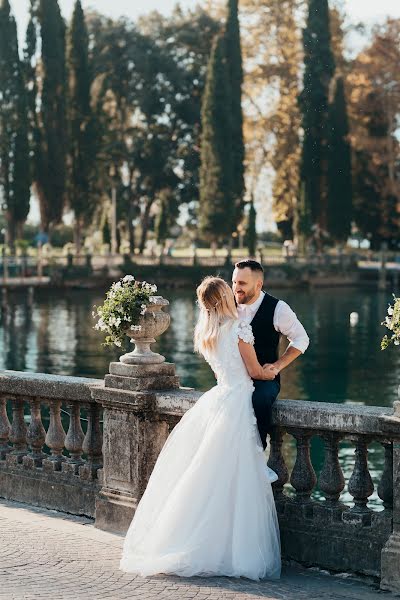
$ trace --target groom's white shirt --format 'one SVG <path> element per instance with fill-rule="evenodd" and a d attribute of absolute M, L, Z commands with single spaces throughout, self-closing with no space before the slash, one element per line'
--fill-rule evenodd
<path fill-rule="evenodd" d="M 303 326 L 293 311 L 286 302 L 279 300 L 276 306 L 274 314 L 273 323 L 275 330 L 286 336 L 290 342 L 289 347 L 292 346 L 304 353 L 309 344 L 309 338 Z M 262 290 L 257 300 L 250 304 L 240 304 L 237 306 L 239 319 L 244 322 L 250 324 L 263 300 L 265 294 Z"/>

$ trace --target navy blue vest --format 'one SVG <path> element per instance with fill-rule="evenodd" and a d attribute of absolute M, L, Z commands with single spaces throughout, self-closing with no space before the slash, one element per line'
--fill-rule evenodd
<path fill-rule="evenodd" d="M 253 333 L 255 340 L 255 349 L 258 360 L 261 365 L 275 362 L 278 358 L 278 346 L 280 337 L 280 333 L 275 330 L 273 323 L 274 314 L 276 306 L 279 300 L 266 292 L 264 298 L 251 323 Z M 275 379 L 280 382 L 279 374 Z"/>

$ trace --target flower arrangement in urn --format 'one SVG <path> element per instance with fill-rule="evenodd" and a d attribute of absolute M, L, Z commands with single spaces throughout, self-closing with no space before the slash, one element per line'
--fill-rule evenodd
<path fill-rule="evenodd" d="M 387 315 L 382 323 L 387 329 L 391 332 L 390 335 L 385 335 L 381 341 L 381 349 L 383 350 L 387 348 L 392 343 L 397 346 L 400 345 L 400 299 L 393 295 L 394 300 L 393 304 L 390 304 L 387 311 Z"/>
<path fill-rule="evenodd" d="M 135 334 L 139 338 L 143 325 L 143 317 L 151 303 L 156 304 L 160 297 L 154 295 L 157 290 L 157 286 L 149 283 L 136 281 L 133 275 L 127 275 L 118 281 L 113 283 L 106 294 L 106 298 L 101 306 L 94 306 L 93 316 L 98 319 L 94 328 L 107 334 L 103 345 L 108 346 L 114 345 L 121 347 L 126 335 L 132 337 L 131 341 L 134 342 Z"/>

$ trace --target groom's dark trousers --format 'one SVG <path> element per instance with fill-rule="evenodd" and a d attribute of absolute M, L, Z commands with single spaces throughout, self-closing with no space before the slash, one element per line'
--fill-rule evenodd
<path fill-rule="evenodd" d="M 263 380 L 253 380 L 253 382 L 255 389 L 252 396 L 252 401 L 255 414 L 257 420 L 257 424 L 264 450 L 267 445 L 267 434 L 270 433 L 272 425 L 272 407 L 280 391 L 280 383 L 276 380 L 267 381 Z"/>

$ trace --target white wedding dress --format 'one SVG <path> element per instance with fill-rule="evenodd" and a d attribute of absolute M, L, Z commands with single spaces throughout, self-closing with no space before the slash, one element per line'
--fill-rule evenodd
<path fill-rule="evenodd" d="M 267 467 L 252 405 L 253 384 L 239 352 L 238 338 L 254 343 L 251 326 L 231 319 L 222 326 L 217 349 L 205 357 L 217 376 L 218 384 L 200 397 L 194 406 L 186 412 L 169 436 L 160 454 L 126 536 L 120 566 L 121 570 L 146 576 L 161 573 L 175 574 L 181 576 L 240 576 L 255 580 L 280 577 L 280 542 L 278 524 L 271 484 L 277 478 L 275 473 Z"/>

